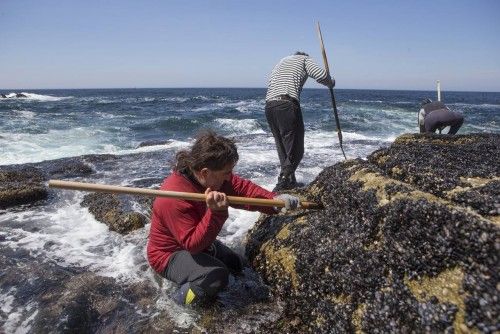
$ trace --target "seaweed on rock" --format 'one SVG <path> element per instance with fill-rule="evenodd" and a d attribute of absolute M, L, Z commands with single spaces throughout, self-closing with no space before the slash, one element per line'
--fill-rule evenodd
<path fill-rule="evenodd" d="M 488 333 L 500 330 L 498 299 L 500 231 L 498 224 L 500 135 L 472 134 L 459 136 L 438 136 L 406 135 L 399 137 L 391 147 L 374 152 L 367 160 L 351 160 L 326 168 L 306 190 L 305 194 L 310 200 L 321 201 L 326 209 L 319 211 L 299 211 L 292 215 L 264 216 L 249 233 L 246 251 L 251 263 L 269 285 L 277 299 L 284 305 L 280 320 L 262 327 L 263 332 L 322 333 L 363 331 L 376 333 L 395 332 L 443 332 L 477 330 Z"/>

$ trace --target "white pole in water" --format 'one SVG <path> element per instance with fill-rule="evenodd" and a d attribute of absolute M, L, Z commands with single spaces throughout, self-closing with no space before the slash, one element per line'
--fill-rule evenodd
<path fill-rule="evenodd" d="M 438 101 L 441 101 L 441 93 L 440 80 L 437 80 L 437 95 Z"/>

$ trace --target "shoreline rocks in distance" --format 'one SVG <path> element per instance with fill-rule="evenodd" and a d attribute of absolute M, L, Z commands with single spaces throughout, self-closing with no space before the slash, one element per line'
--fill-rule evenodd
<path fill-rule="evenodd" d="M 80 157 L 43 161 L 39 163 L 31 163 L 19 165 L 12 165 L 0 166 L 0 208 L 6 208 L 33 203 L 47 198 L 49 194 L 48 188 L 45 183 L 50 178 L 66 178 L 84 176 L 90 175 L 94 172 L 91 166 Z"/>
<path fill-rule="evenodd" d="M 0 94 L 0 98 L 2 99 L 17 98 L 27 98 L 29 97 L 25 94 L 21 93 L 17 93 L 13 92 L 15 93 L 5 94 Z"/>
<path fill-rule="evenodd" d="M 171 140 L 150 140 L 142 142 L 136 147 L 138 148 L 150 146 L 166 145 L 172 142 Z"/>

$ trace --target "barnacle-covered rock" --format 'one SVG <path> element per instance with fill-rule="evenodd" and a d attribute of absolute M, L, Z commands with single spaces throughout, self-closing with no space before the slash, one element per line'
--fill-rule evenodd
<path fill-rule="evenodd" d="M 50 196 L 45 182 L 50 178 L 64 178 L 81 176 L 85 176 L 93 173 L 93 169 L 80 157 L 74 157 L 72 158 L 65 158 L 34 163 L 17 165 L 0 166 L 0 209 L 25 205 L 32 205 L 40 202 Z"/>
<path fill-rule="evenodd" d="M 133 204 L 131 200 L 132 196 L 102 193 L 92 193 L 84 196 L 84 199 L 81 204 L 84 207 L 88 207 L 90 213 L 92 213 L 97 220 L 107 225 L 111 231 L 115 231 L 122 234 L 126 234 L 134 230 L 144 227 L 147 222 L 147 218 L 144 214 L 134 211 Z"/>
<path fill-rule="evenodd" d="M 5 166 L 0 167 L 0 209 L 36 202 L 47 197 L 48 193 L 44 183 L 44 174 L 38 169 L 30 166 L 17 168 L 18 167 Z"/>
<path fill-rule="evenodd" d="M 263 332 L 318 333 L 351 332 L 358 331 L 374 333 L 401 332 L 457 332 L 478 331 L 488 333 L 499 331 L 500 303 L 498 254 L 500 246 L 499 208 L 500 178 L 500 134 L 471 134 L 455 136 L 403 135 L 387 148 L 376 151 L 365 160 L 349 160 L 325 169 L 306 190 L 303 195 L 324 205 L 324 210 L 296 212 L 292 215 L 264 216 L 249 233 L 246 252 L 251 263 L 269 285 L 284 308 L 280 319 L 263 327 Z"/>

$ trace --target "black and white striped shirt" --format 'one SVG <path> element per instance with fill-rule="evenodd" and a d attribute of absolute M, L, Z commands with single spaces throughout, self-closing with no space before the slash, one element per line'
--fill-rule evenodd
<path fill-rule="evenodd" d="M 327 85 L 329 81 L 327 72 L 315 63 L 310 57 L 303 55 L 292 55 L 284 58 L 275 66 L 270 76 L 266 98 L 266 102 L 280 95 L 288 95 L 300 102 L 300 94 L 305 83 L 308 77 L 311 77 L 323 85 Z"/>

